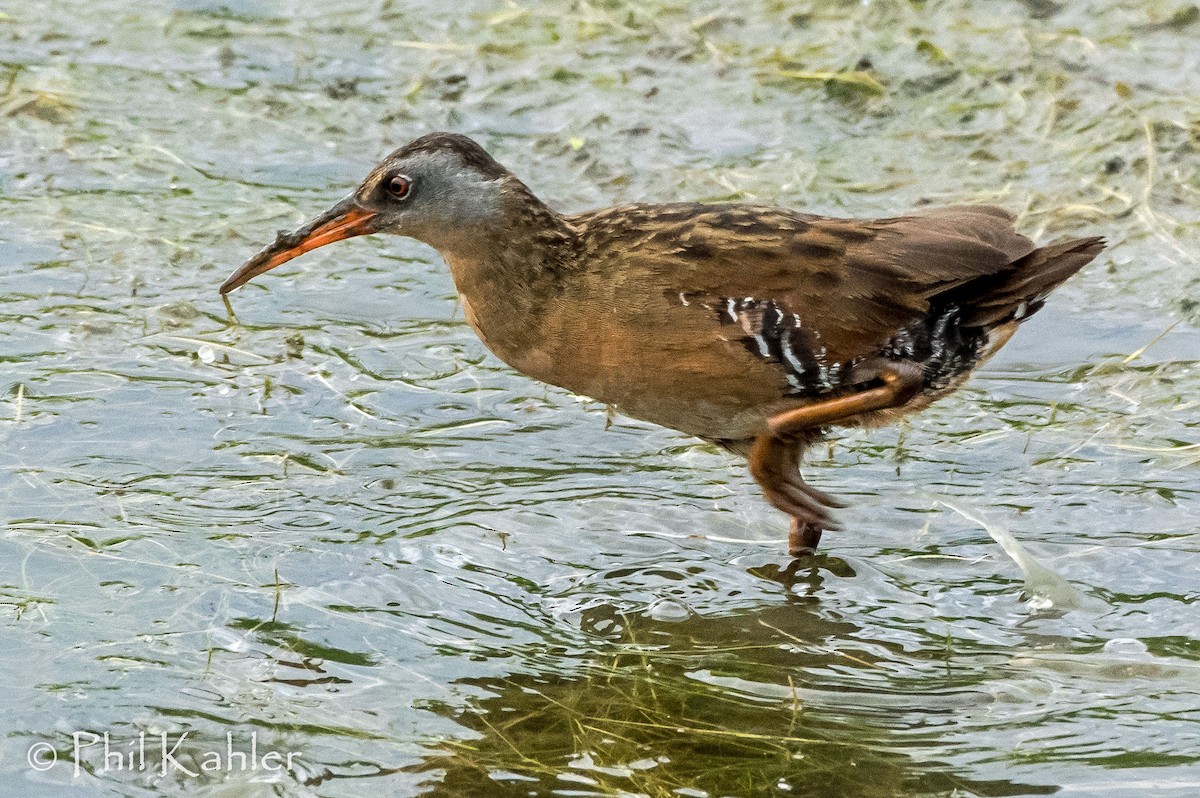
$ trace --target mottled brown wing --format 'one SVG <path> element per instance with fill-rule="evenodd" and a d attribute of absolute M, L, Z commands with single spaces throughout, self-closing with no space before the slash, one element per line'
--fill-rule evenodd
<path fill-rule="evenodd" d="M 624 233 L 637 232 L 625 241 L 633 263 L 657 273 L 652 283 L 678 294 L 678 301 L 722 312 L 722 304 L 732 300 L 770 302 L 793 315 L 820 340 L 831 362 L 844 361 L 873 353 L 896 332 L 928 314 L 931 299 L 987 277 L 1012 271 L 1014 264 L 1034 250 L 1034 243 L 1014 230 L 1012 215 L 994 206 L 955 206 L 908 216 L 874 220 L 848 220 L 817 217 L 771 207 L 668 205 L 620 209 Z M 587 224 L 594 234 L 604 236 L 605 219 L 598 214 Z"/>
<path fill-rule="evenodd" d="M 823 236 L 833 239 L 854 237 L 841 232 L 862 225 L 874 235 L 851 241 L 836 258 L 840 264 L 839 283 L 832 293 L 804 295 L 801 301 L 821 317 L 817 324 L 831 350 L 854 356 L 870 353 L 899 329 L 929 314 L 931 300 L 949 294 L 966 303 L 974 300 L 973 292 L 960 289 L 989 282 L 986 278 L 1010 273 L 1016 263 L 1036 249 L 1032 241 L 1014 230 L 1012 215 L 994 206 L 964 206 L 941 209 L 924 214 L 861 223 L 833 220 L 815 226 Z"/>

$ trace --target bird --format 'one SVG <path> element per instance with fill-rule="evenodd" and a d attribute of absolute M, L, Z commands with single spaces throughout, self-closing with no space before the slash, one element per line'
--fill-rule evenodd
<path fill-rule="evenodd" d="M 570 214 L 554 210 L 469 136 L 437 131 L 422 136 L 385 157 L 351 194 L 294 232 L 281 232 L 218 287 L 222 295 L 310 250 L 351 237 L 379 233 L 407 236 L 435 248 L 448 266 L 467 322 L 490 352 L 522 374 L 606 404 L 623 414 L 703 439 L 744 458 L 768 503 L 791 517 L 787 552 L 796 558 L 816 551 L 823 532 L 842 529 L 832 511 L 848 505 L 805 481 L 799 468 L 804 452 L 838 428 L 872 428 L 893 422 L 953 392 L 1043 306 L 1049 293 L 1095 258 L 1106 245 L 1102 237 L 1060 239 L 1041 246 L 1015 229 L 1015 216 L 997 205 L 971 204 L 926 208 L 890 218 L 832 218 L 763 204 L 635 203 Z"/>

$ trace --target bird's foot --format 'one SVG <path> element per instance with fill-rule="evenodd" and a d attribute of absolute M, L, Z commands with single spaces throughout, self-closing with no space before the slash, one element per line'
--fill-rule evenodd
<path fill-rule="evenodd" d="M 817 530 L 811 547 L 815 547 L 821 529 L 835 530 L 841 528 L 829 513 L 829 509 L 847 506 L 828 494 L 809 485 L 803 479 L 799 469 L 799 456 L 804 444 L 800 441 L 766 435 L 757 437 L 750 453 L 749 462 L 750 471 L 762 489 L 766 500 L 780 510 L 793 517 L 793 529 L 810 527 Z"/>

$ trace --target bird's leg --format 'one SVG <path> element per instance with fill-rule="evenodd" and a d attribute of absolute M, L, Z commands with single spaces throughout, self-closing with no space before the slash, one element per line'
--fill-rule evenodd
<path fill-rule="evenodd" d="M 788 552 L 790 556 L 796 557 L 816 551 L 822 536 L 823 528 L 819 525 L 809 522 L 802 521 L 798 518 L 792 517 L 788 541 Z"/>
<path fill-rule="evenodd" d="M 912 361 L 899 361 L 882 360 L 860 365 L 856 370 L 856 377 L 862 373 L 865 378 L 855 381 L 868 384 L 878 382 L 882 384 L 856 392 L 779 413 L 767 419 L 768 434 L 775 437 L 787 437 L 815 427 L 821 427 L 842 421 L 861 414 L 903 405 L 919 391 L 923 382 L 923 372 L 920 365 Z"/>
<path fill-rule="evenodd" d="M 856 371 L 863 384 L 881 383 L 856 392 L 779 413 L 767 419 L 767 433 L 757 437 L 750 451 L 749 466 L 752 474 L 763 489 L 765 498 L 774 506 L 793 517 L 789 537 L 789 553 L 795 556 L 817 548 L 823 529 L 839 529 L 827 509 L 846 506 L 827 494 L 806 484 L 799 471 L 799 460 L 805 446 L 817 429 L 865 413 L 902 405 L 921 389 L 923 374 L 920 366 L 910 361 L 880 360 L 861 364 Z"/>

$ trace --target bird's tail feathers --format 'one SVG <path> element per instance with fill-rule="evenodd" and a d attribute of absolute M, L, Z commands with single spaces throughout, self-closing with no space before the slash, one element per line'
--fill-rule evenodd
<path fill-rule="evenodd" d="M 1062 283 L 1094 259 L 1105 246 L 1105 240 L 1101 237 L 1083 238 L 1057 241 L 1033 251 L 1017 262 L 1004 281 L 992 288 L 971 304 L 972 324 L 985 327 L 991 327 L 1013 320 L 1022 321 L 1041 308 L 1047 296 Z"/>

